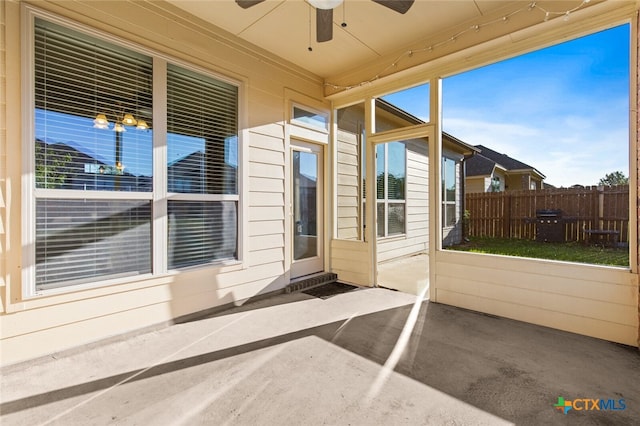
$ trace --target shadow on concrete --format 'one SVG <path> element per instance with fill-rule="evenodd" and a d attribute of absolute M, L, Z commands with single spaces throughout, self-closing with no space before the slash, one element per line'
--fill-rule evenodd
<path fill-rule="evenodd" d="M 569 420 L 585 424 L 634 424 L 640 416 L 640 357 L 638 349 L 560 331 L 425 301 L 419 308 L 417 320 L 395 369 L 398 373 L 503 419 L 523 424 L 565 424 Z M 401 307 L 353 317 L 347 321 L 337 321 L 228 348 L 192 356 L 75 385 L 2 403 L 0 409 L 3 416 L 121 385 L 179 372 L 225 359 L 313 336 L 381 366 L 387 361 L 401 335 L 412 306 Z M 574 417 L 566 416 L 554 409 L 558 397 L 625 400 L 626 409 L 569 413 Z M 281 304 L 282 300 L 265 299 L 217 314 L 222 315 Z M 305 294 L 295 294 L 286 299 L 291 303 L 313 297 Z M 327 389 L 326 392 L 339 392 L 339 389 Z"/>

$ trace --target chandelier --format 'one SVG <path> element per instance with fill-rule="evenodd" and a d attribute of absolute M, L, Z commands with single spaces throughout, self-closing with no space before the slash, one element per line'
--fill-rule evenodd
<path fill-rule="evenodd" d="M 125 113 L 127 114 L 115 115 L 114 125 L 112 130 L 118 133 L 126 132 L 126 126 L 135 126 L 136 129 L 141 130 L 148 130 L 149 128 L 148 124 L 143 119 L 136 119 L 131 113 Z M 93 127 L 99 129 L 110 129 L 111 124 L 105 113 L 98 113 L 93 121 Z"/>

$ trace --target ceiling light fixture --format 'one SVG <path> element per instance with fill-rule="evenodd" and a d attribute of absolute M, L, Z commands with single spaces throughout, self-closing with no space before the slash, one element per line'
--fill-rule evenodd
<path fill-rule="evenodd" d="M 316 11 L 316 41 L 319 43 L 330 41 L 333 37 L 333 10 L 339 6 L 343 5 L 343 17 L 344 15 L 344 0 L 305 0 Z M 400 14 L 405 14 L 412 6 L 415 0 L 372 0 L 373 2 L 392 10 Z M 258 5 L 266 0 L 234 0 L 241 8 L 246 9 Z M 343 18 L 342 28 L 346 27 L 346 23 Z M 313 50 L 310 46 L 309 51 Z"/>
<path fill-rule="evenodd" d="M 137 120 L 130 114 L 126 113 L 128 114 L 125 114 L 122 120 L 122 122 L 125 126 L 126 125 L 132 126 L 137 124 Z"/>
<path fill-rule="evenodd" d="M 109 127 L 109 123 L 107 119 L 105 114 L 98 114 L 94 120 L 93 119 L 94 126 L 92 127 L 99 129 L 108 129 Z"/>
<path fill-rule="evenodd" d="M 307 0 L 311 5 L 317 9 L 321 9 L 326 10 L 333 9 L 339 6 L 343 3 L 344 0 Z"/>
<path fill-rule="evenodd" d="M 149 130 L 150 128 L 146 121 L 141 119 L 137 119 L 130 113 L 117 115 L 117 114 L 112 115 L 115 117 L 113 131 L 120 133 L 122 132 L 126 132 L 125 126 L 134 126 L 138 130 Z M 93 121 L 93 127 L 97 129 L 107 130 L 110 129 L 110 122 L 105 113 L 98 113 Z"/>

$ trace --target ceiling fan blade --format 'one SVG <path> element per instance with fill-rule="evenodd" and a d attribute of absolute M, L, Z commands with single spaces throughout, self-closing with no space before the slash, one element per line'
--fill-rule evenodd
<path fill-rule="evenodd" d="M 236 0 L 236 2 L 241 8 L 246 9 L 253 6 L 265 1 L 266 0 Z"/>
<path fill-rule="evenodd" d="M 316 9 L 316 34 L 317 42 L 324 42 L 332 40 L 333 28 L 333 9 Z"/>
<path fill-rule="evenodd" d="M 410 9 L 414 2 L 414 0 L 371 0 L 376 3 L 386 7 L 399 13 L 404 14 Z"/>

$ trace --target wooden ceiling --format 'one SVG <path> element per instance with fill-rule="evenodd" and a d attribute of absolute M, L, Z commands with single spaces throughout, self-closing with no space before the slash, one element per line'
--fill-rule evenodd
<path fill-rule="evenodd" d="M 267 0 L 246 9 L 241 7 L 233 0 L 168 0 L 171 4 L 240 38 L 326 79 L 348 73 L 360 67 L 378 63 L 390 65 L 396 57 L 414 49 L 430 49 L 433 45 L 439 48 L 439 55 L 544 22 L 546 11 L 551 12 L 549 19 L 561 19 L 565 11 L 590 7 L 601 0 L 584 1 L 580 0 L 541 1 L 503 0 L 417 0 L 406 14 L 400 14 L 369 0 L 344 0 L 343 4 L 333 10 L 333 40 L 319 44 L 315 39 L 315 9 L 305 0 Z"/>

